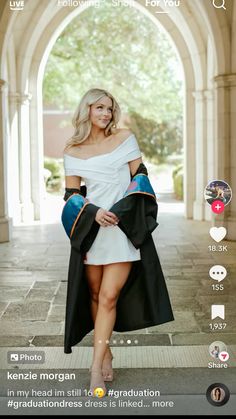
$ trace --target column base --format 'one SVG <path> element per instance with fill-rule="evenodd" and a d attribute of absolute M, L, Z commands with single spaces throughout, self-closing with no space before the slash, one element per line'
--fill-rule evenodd
<path fill-rule="evenodd" d="M 201 221 L 205 219 L 205 203 L 203 202 L 198 203 L 200 202 L 195 201 L 193 207 L 193 219 L 195 220 L 199 220 Z"/>
<path fill-rule="evenodd" d="M 212 213 L 211 205 L 209 205 L 206 201 L 205 206 L 205 220 L 207 221 L 211 221 L 212 219 L 213 211 Z"/>
<path fill-rule="evenodd" d="M 12 234 L 12 219 L 7 217 L 0 217 L 0 243 L 8 242 L 11 240 Z"/>
<path fill-rule="evenodd" d="M 26 223 L 34 221 L 34 206 L 32 202 L 26 202 L 28 203 L 21 204 L 21 221 L 22 223 Z"/>

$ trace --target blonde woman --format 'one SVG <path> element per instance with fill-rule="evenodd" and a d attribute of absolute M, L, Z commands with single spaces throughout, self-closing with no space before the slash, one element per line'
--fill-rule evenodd
<path fill-rule="evenodd" d="M 91 395 L 99 387 L 106 393 L 105 381 L 113 381 L 112 359 L 113 355 L 109 346 L 112 330 L 125 331 L 151 326 L 173 320 L 169 299 L 158 258 L 151 237 L 151 233 L 157 225 L 156 220 L 157 206 L 154 192 L 149 182 L 147 171 L 143 163 L 136 138 L 130 130 L 116 128 L 120 115 L 120 108 L 114 97 L 107 91 L 100 89 L 91 89 L 83 96 L 73 119 L 75 133 L 65 146 L 64 158 L 66 191 L 64 196 L 65 204 L 62 220 L 71 243 L 71 254 L 69 268 L 65 334 L 65 353 L 71 353 L 71 347 L 80 341 L 94 327 L 94 345 L 90 385 Z M 149 259 L 153 253 L 152 268 Z"/>

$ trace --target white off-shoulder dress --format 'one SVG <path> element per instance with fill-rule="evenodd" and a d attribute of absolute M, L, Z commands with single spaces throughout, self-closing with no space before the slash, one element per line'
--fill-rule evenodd
<path fill-rule="evenodd" d="M 113 204 L 122 198 L 130 183 L 131 179 L 129 166 L 129 162 L 142 156 L 135 136 L 136 135 L 132 134 L 112 151 L 108 153 L 94 156 L 87 159 L 81 159 L 64 153 L 64 167 L 66 176 L 80 176 L 84 182 L 87 188 L 87 194 L 86 198 L 92 203 L 109 211 Z M 100 226 L 98 233 L 91 247 L 85 256 L 84 263 L 94 265 L 103 265 L 113 263 L 140 260 L 140 250 L 135 248 L 126 235 L 122 232 L 118 226 L 110 226 L 104 227 Z"/>

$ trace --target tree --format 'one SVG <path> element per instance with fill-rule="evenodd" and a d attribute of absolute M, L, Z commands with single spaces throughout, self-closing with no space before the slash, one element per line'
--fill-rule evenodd
<path fill-rule="evenodd" d="M 165 31 L 158 27 L 138 10 L 132 7 L 114 7 L 112 2 L 106 0 L 99 8 L 91 7 L 87 9 L 74 19 L 59 36 L 50 54 L 45 72 L 43 89 L 45 106 L 53 105 L 63 109 L 75 110 L 82 95 L 89 89 L 93 87 L 105 88 L 113 94 L 121 105 L 122 111 L 132 116 L 132 124 L 137 124 L 139 131 L 142 131 L 142 140 L 146 156 L 157 155 L 159 160 L 164 160 L 165 156 L 182 148 L 182 121 L 183 83 L 180 75 L 180 65 L 175 51 Z"/>
<path fill-rule="evenodd" d="M 74 109 L 83 94 L 92 87 L 102 87 L 110 90 L 122 105 L 122 110 L 126 112 L 134 110 L 144 117 L 152 118 L 160 122 L 164 119 L 177 120 L 182 113 L 182 82 L 176 75 L 176 71 L 179 67 L 178 58 L 165 32 L 161 30 L 150 20 L 133 7 L 114 7 L 110 1 L 106 1 L 99 8 L 91 7 L 83 12 L 68 25 L 58 38 L 52 50 L 46 67 L 44 81 L 44 97 L 45 105 L 55 104 L 61 108 Z"/>

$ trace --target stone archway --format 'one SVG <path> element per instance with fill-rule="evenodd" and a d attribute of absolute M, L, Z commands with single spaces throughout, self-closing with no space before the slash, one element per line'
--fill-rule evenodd
<path fill-rule="evenodd" d="M 1 226 L 5 226 L 0 241 L 9 241 L 9 217 L 23 219 L 40 219 L 43 183 L 42 83 L 44 70 L 49 53 L 58 35 L 68 23 L 88 6 L 72 7 L 55 7 L 55 2 L 44 0 L 29 1 L 25 3 L 25 18 L 18 12 L 10 12 L 7 0 L 2 11 L 0 49 L 2 59 L 1 70 L 1 81 L 2 106 L 0 111 L 2 140 L 0 158 L 3 163 L 0 175 L 1 188 L 0 205 Z M 211 2 L 199 1 L 194 4 L 191 0 L 186 0 L 180 8 L 172 9 L 170 14 L 157 14 L 161 9 L 157 7 L 145 7 L 145 1 L 139 0 L 135 6 L 156 23 L 157 19 L 166 30 L 172 39 L 182 62 L 185 76 L 185 107 L 184 130 L 185 158 L 185 191 L 186 217 L 200 220 L 211 219 L 209 207 L 205 205 L 202 192 L 208 181 L 214 178 L 221 178 L 229 181 L 233 187 L 233 172 L 234 162 L 230 162 L 230 141 L 234 141 L 229 135 L 229 111 L 231 96 L 233 71 L 230 67 L 230 38 L 228 18 L 221 10 L 213 8 Z M 235 223 L 234 213 L 225 212 L 219 221 L 224 217 L 228 227 L 229 238 L 233 238 L 233 230 Z"/>

